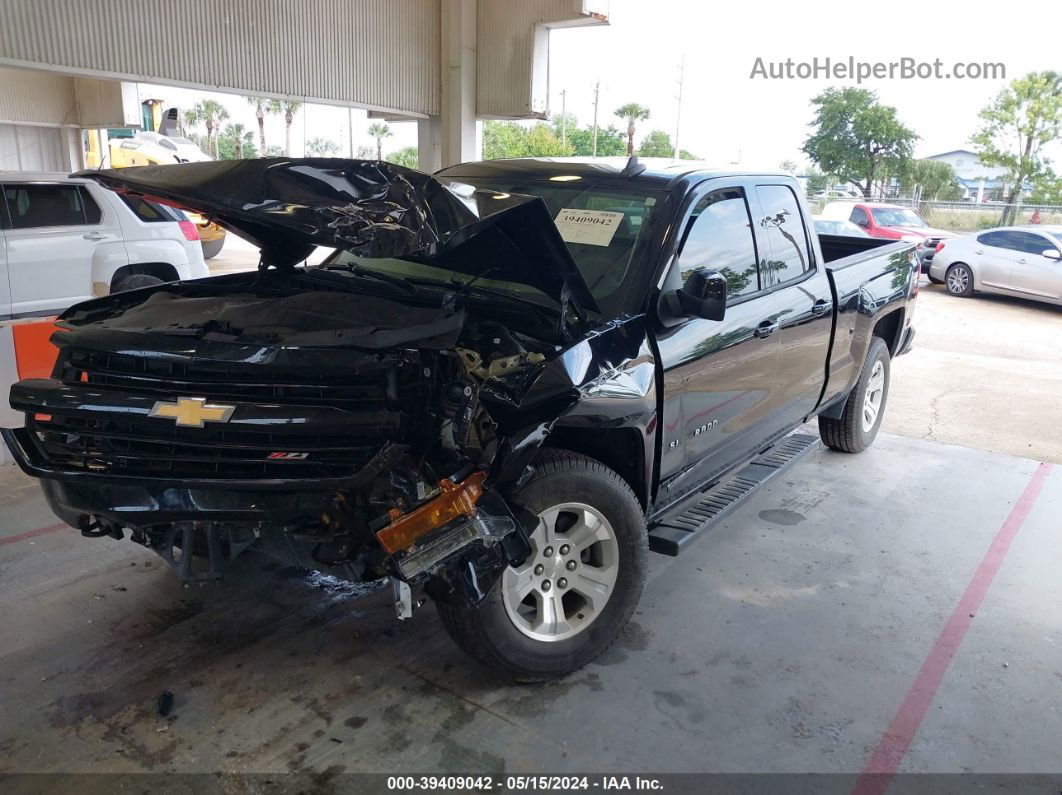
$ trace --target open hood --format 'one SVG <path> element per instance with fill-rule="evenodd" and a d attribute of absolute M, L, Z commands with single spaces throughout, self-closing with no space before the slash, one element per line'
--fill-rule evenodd
<path fill-rule="evenodd" d="M 562 304 L 572 302 L 583 309 L 597 311 L 597 306 L 544 202 L 537 197 L 488 191 L 384 162 L 333 158 L 274 158 L 249 160 L 216 161 L 79 172 L 76 176 L 91 179 L 115 191 L 136 195 L 200 213 L 259 246 L 263 264 L 280 268 L 296 266 L 317 246 L 340 248 L 363 257 L 405 257 L 475 276 L 489 272 L 490 277 L 535 286 Z"/>

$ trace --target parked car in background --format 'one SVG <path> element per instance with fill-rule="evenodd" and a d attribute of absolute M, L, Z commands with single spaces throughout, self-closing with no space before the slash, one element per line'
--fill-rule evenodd
<path fill-rule="evenodd" d="M 818 216 L 813 216 L 815 232 L 820 235 L 824 234 L 859 237 L 870 237 L 863 229 L 848 221 L 830 220 L 825 220 Z"/>
<path fill-rule="evenodd" d="M 955 234 L 946 230 L 932 227 L 915 210 L 895 204 L 864 202 L 829 202 L 819 215 L 823 220 L 847 220 L 865 230 L 870 237 L 905 241 L 915 243 L 923 272 L 928 272 L 928 267 L 935 254 L 937 245 L 940 241 L 954 238 Z"/>
<path fill-rule="evenodd" d="M 936 283 L 944 283 L 950 294 L 966 297 L 978 291 L 1018 296 L 1055 304 L 1062 303 L 1062 226 L 1016 226 L 999 228 L 940 242 L 929 271 L 929 279 Z"/>
<path fill-rule="evenodd" d="M 0 272 L 0 279 L 9 296 L 0 288 L 0 313 L 13 317 L 56 314 L 81 301 L 130 289 L 208 276 L 196 225 L 180 211 L 140 198 L 121 196 L 96 183 L 59 173 L 0 172 Z"/>

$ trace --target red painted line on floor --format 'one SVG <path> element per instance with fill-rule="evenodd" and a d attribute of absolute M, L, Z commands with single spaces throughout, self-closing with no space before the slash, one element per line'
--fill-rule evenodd
<path fill-rule="evenodd" d="M 48 526 L 28 531 L 12 536 L 0 538 L 0 546 L 15 543 L 32 538 L 53 532 L 65 529 L 71 529 L 68 524 L 63 523 Z"/>
<path fill-rule="evenodd" d="M 887 790 L 914 738 L 931 704 L 949 666 L 1006 555 L 1015 537 L 1036 501 L 1052 465 L 1041 463 L 990 544 L 989 548 L 915 679 L 896 714 L 867 763 L 852 791 L 852 795 L 880 795 Z"/>

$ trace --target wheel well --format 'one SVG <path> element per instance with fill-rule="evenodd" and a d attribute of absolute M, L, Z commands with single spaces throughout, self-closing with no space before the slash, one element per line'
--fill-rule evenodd
<path fill-rule="evenodd" d="M 110 282 L 110 288 L 112 292 L 117 284 L 123 279 L 128 276 L 140 274 L 153 276 L 167 282 L 177 280 L 179 275 L 175 267 L 168 263 L 137 263 L 139 264 L 122 266 L 115 271 Z"/>
<path fill-rule="evenodd" d="M 900 342 L 900 334 L 902 327 L 903 309 L 896 309 L 878 319 L 872 331 L 872 335 L 883 339 L 888 347 L 890 355 L 894 355 Z"/>
<path fill-rule="evenodd" d="M 630 428 L 605 430 L 568 427 L 556 427 L 550 434 L 544 446 L 583 454 L 604 464 L 613 470 L 629 484 L 644 509 L 647 505 L 647 487 L 644 471 L 644 449 L 641 436 L 636 429 Z"/>

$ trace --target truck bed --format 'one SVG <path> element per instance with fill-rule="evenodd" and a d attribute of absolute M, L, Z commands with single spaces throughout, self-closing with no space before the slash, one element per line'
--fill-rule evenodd
<path fill-rule="evenodd" d="M 895 247 L 895 251 L 901 251 L 910 246 L 908 242 L 883 239 L 836 235 L 820 234 L 819 239 L 823 257 L 830 270 L 836 271 L 883 254 L 894 253 L 886 247 Z"/>

